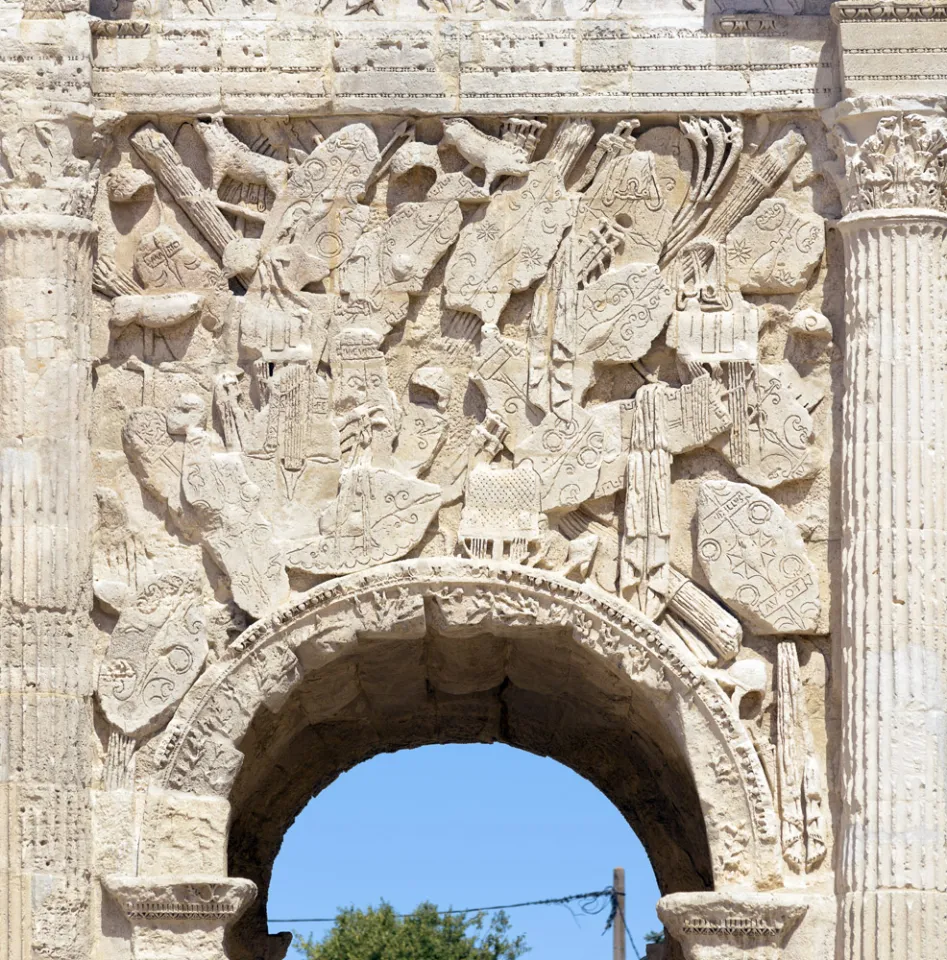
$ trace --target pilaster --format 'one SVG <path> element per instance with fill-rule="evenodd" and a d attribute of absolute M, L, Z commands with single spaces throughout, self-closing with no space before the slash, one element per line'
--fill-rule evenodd
<path fill-rule="evenodd" d="M 89 502 L 88 440 L 90 378 L 87 307 L 94 228 L 87 218 L 44 212 L 0 214 L 0 653 L 3 667 L 0 691 L 0 817 L 8 829 L 0 836 L 1 881 L 11 920 L 0 936 L 0 957 L 81 956 L 88 949 L 89 853 L 88 751 L 91 661 L 87 645 Z"/>
<path fill-rule="evenodd" d="M 88 147 L 91 107 L 88 23 L 76 0 L 37 2 L 6 8 L 0 31 L 0 240 L 0 960 L 85 960 L 91 953 L 91 887 L 89 781 L 92 669 L 88 620 L 90 517 L 89 435 L 91 388 L 89 337 L 94 226 L 90 217 L 93 185 L 90 165 L 76 155 Z"/>
<path fill-rule="evenodd" d="M 839 663 L 842 699 L 842 815 L 838 865 L 840 960 L 933 960 L 942 956 L 947 935 L 947 727 L 943 708 L 947 695 L 947 638 L 944 619 L 947 600 L 947 416 L 947 285 L 945 279 L 947 123 L 937 101 L 900 102 L 867 97 L 841 104 L 831 115 L 847 168 L 841 182 L 847 214 L 839 224 L 846 256 L 845 388 L 841 446 L 843 551 Z"/>

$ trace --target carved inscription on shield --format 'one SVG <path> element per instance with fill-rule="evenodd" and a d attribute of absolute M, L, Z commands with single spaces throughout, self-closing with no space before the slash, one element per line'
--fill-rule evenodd
<path fill-rule="evenodd" d="M 773 500 L 749 485 L 714 480 L 701 483 L 697 511 L 698 533 L 698 555 L 702 567 L 715 591 L 759 632 L 783 634 L 811 631 L 816 628 L 820 607 L 817 575 L 796 527 Z"/>
<path fill-rule="evenodd" d="M 754 213 L 739 223 L 728 237 L 728 260 L 731 277 L 746 294 L 782 294 L 798 292 L 804 289 L 824 250 L 824 226 L 821 219 L 813 214 L 794 211 L 786 200 L 770 199 L 762 202 Z"/>
<path fill-rule="evenodd" d="M 473 222 L 463 230 L 447 271 L 445 295 L 448 307 L 477 313 L 485 323 L 496 324 L 511 293 L 525 289 L 544 274 L 572 217 L 573 201 L 566 191 L 558 165 L 550 160 L 538 164 L 521 188 L 502 192 L 491 202 L 482 219 Z"/>
<path fill-rule="evenodd" d="M 608 272 L 584 290 L 578 305 L 579 335 L 577 339 L 577 353 L 585 360 L 596 360 L 607 363 L 628 363 L 639 359 L 650 347 L 652 342 L 670 318 L 673 306 L 673 293 L 655 264 L 632 263 L 624 267 Z"/>

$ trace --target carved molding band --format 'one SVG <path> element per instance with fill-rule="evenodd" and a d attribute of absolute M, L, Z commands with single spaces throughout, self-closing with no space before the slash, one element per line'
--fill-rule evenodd
<path fill-rule="evenodd" d="M 724 894 L 714 893 L 683 893 L 666 896 L 658 902 L 658 915 L 670 933 L 681 945 L 687 960 L 734 960 L 738 957 L 752 957 L 764 960 L 775 957 L 801 922 L 810 906 L 805 899 L 782 894 Z"/>
<path fill-rule="evenodd" d="M 92 19 L 90 23 L 91 35 L 96 38 L 121 38 L 132 37 L 139 38 L 149 35 L 151 28 L 150 22 L 143 20 L 114 20 Z"/>
<path fill-rule="evenodd" d="M 947 20 L 947 4 L 934 2 L 867 2 L 840 0 L 831 5 L 831 15 L 836 22 L 933 22 Z"/>
<path fill-rule="evenodd" d="M 212 881 L 203 878 L 190 880 L 185 877 L 133 877 L 111 876 L 104 879 L 104 884 L 129 920 L 160 924 L 171 921 L 186 923 L 201 923 L 209 920 L 222 922 L 226 925 L 236 920 L 256 896 L 256 887 L 251 881 L 237 878 L 222 878 Z"/>
<path fill-rule="evenodd" d="M 684 920 L 681 930 L 684 935 L 694 935 L 718 937 L 726 939 L 742 940 L 770 938 L 780 933 L 783 929 L 782 925 L 769 923 L 755 916 L 732 916 L 717 920 L 700 917 L 692 917 Z"/>
<path fill-rule="evenodd" d="M 740 36 L 777 35 L 788 33 L 789 25 L 785 18 L 763 16 L 743 15 L 741 16 L 719 16 L 714 19 L 714 24 L 717 31 L 724 35 L 731 36 Z"/>

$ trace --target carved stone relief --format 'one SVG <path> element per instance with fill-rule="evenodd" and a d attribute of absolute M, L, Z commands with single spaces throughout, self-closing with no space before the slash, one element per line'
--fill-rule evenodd
<path fill-rule="evenodd" d="M 661 914 L 672 942 L 657 960 L 940 960 L 947 931 L 947 793 L 943 789 L 945 490 L 947 127 L 943 86 L 947 6 L 911 0 L 154 0 L 11 0 L 0 24 L 0 960 L 280 960 L 290 941 L 265 930 L 266 877 L 237 869 L 241 831 L 277 834 L 298 810 L 246 799 L 271 776 L 283 739 L 372 706 L 375 740 L 346 743 L 348 759 L 441 739 L 503 739 L 624 783 L 620 806 L 664 871 Z"/>
<path fill-rule="evenodd" d="M 519 630 L 569 622 L 583 642 L 616 651 L 621 628 L 597 620 L 587 598 L 563 609 L 527 589 L 494 589 L 490 565 L 526 577 L 560 576 L 651 625 L 662 652 L 628 647 L 621 660 L 651 698 L 679 697 L 678 683 L 714 691 L 706 707 L 725 728 L 709 772 L 745 792 L 746 815 L 723 816 L 709 798 L 704 811 L 715 876 L 724 885 L 771 883 L 752 862 L 763 846 L 779 848 L 772 868 L 817 884 L 827 845 L 821 733 L 811 727 L 796 638 L 827 634 L 825 484 L 831 426 L 832 327 L 823 314 L 828 196 L 799 165 L 815 127 L 726 116 L 682 117 L 677 124 L 520 117 L 491 121 L 463 119 L 256 120 L 218 117 L 121 122 L 105 160 L 97 204 L 95 449 L 99 506 L 94 593 L 109 639 L 96 694 L 110 730 L 104 779 L 114 789 L 131 785 L 137 768 L 158 770 L 162 789 L 226 798 L 244 759 L 239 745 L 259 701 L 276 711 L 306 673 L 297 644 L 256 644 L 245 622 L 299 617 L 325 581 L 404 560 L 404 571 L 382 575 L 391 588 L 367 592 L 325 627 L 363 637 L 417 637 L 432 616 L 441 629 Z M 468 564 L 483 572 L 480 587 L 443 585 Z M 441 564 L 442 586 L 423 564 Z"/>
<path fill-rule="evenodd" d="M 589 122 L 513 118 L 486 130 L 466 120 L 342 123 L 324 134 L 311 122 L 286 122 L 278 142 L 267 125 L 214 119 L 127 127 L 116 142 L 99 207 L 104 219 L 96 276 L 109 326 L 108 362 L 100 367 L 101 448 L 124 451 L 144 493 L 158 501 L 176 538 L 200 545 L 238 606 L 255 619 L 287 600 L 292 577 L 335 575 L 410 555 L 482 551 L 497 531 L 475 530 L 484 513 L 473 504 L 447 510 L 471 483 L 479 498 L 522 498 L 515 551 L 523 564 L 562 564 L 570 553 L 588 553 L 583 572 L 660 620 L 684 585 L 694 598 L 700 586 L 671 568 L 672 512 L 673 460 L 696 451 L 718 450 L 737 474 L 768 489 L 817 474 L 825 465 L 825 438 L 813 419 L 831 346 L 761 297 L 797 295 L 800 316 L 818 305 L 809 292 L 824 251 L 821 222 L 804 190 L 787 177 L 806 145 L 798 126 L 753 133 L 756 155 L 746 153 L 744 123 L 736 118 L 700 118 L 640 132 L 637 120 L 598 133 Z M 129 577 L 102 574 L 100 594 L 114 593 Z M 764 337 L 767 323 L 784 346 L 778 363 Z M 127 509 L 115 487 L 104 493 L 114 516 Z M 521 482 L 490 480 L 510 462 Z M 796 629 L 821 630 L 810 610 Z M 792 366 L 802 340 L 810 344 L 805 362 Z M 744 608 L 754 627 L 773 627 Z"/>

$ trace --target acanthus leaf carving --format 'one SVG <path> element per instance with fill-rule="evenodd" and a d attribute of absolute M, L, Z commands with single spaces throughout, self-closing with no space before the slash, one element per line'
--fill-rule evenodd
<path fill-rule="evenodd" d="M 866 96 L 844 101 L 826 113 L 839 159 L 839 167 L 834 173 L 848 213 L 893 209 L 927 209 L 943 212 L 947 209 L 947 122 L 941 102 L 922 98 L 907 104 L 888 97 Z"/>
<path fill-rule="evenodd" d="M 899 114 L 879 120 L 875 133 L 866 139 L 858 151 L 851 170 L 857 189 L 852 206 L 853 210 L 888 208 L 927 207 L 940 210 L 947 209 L 947 119 L 940 117 L 926 117 L 916 114 Z"/>
<path fill-rule="evenodd" d="M 25 109 L 21 114 L 6 117 L 0 144 L 0 214 L 61 214 L 85 218 L 90 216 L 93 204 L 97 166 L 78 156 L 75 148 L 79 123 L 62 117 L 55 110 L 38 114 Z"/>

